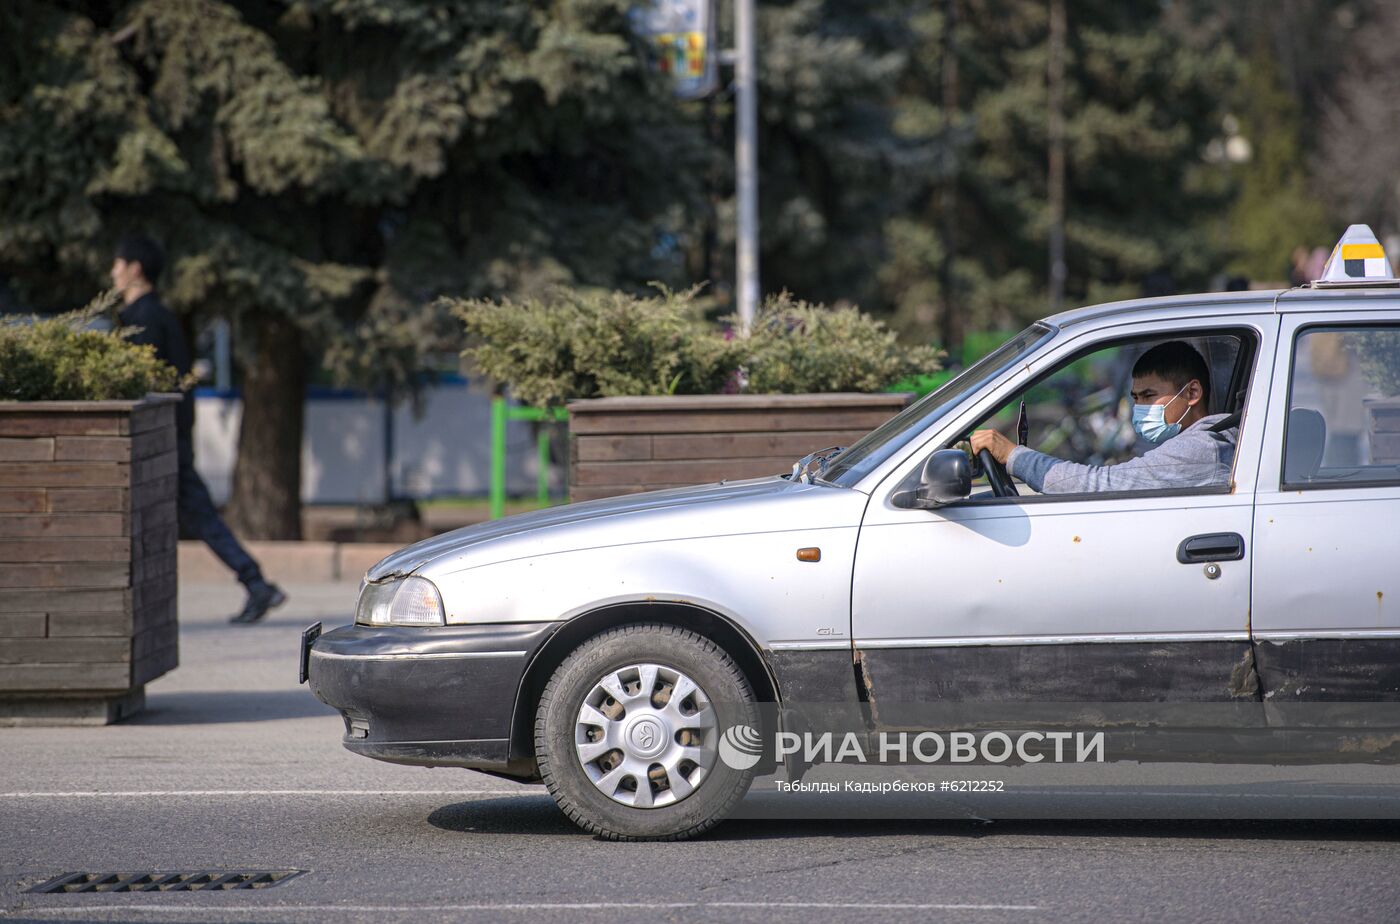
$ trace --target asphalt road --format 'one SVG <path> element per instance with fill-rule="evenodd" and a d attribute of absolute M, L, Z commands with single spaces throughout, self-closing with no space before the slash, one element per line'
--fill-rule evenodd
<path fill-rule="evenodd" d="M 756 791 L 733 819 L 699 841 L 676 844 L 615 844 L 598 841 L 571 826 L 543 791 L 460 770 L 395 767 L 358 758 L 339 747 L 340 721 L 295 681 L 297 636 L 310 621 L 346 622 L 355 589 L 350 585 L 292 587 L 293 601 L 262 626 L 228 626 L 222 618 L 240 602 L 232 585 L 183 588 L 181 668 L 150 687 L 147 714 L 106 728 L 0 729 L 0 921 L 534 921 L 1040 921 L 1085 920 L 1394 921 L 1400 914 L 1400 806 L 1386 796 L 1395 772 L 1364 766 L 1333 772 L 1317 768 L 1201 769 L 1118 766 L 1087 780 L 1047 766 L 1030 775 L 978 770 L 960 778 L 1007 778 L 1005 793 L 869 802 Z M 218 893 L 34 895 L 23 890 L 66 871 L 303 869 L 307 872 L 272 889 Z M 1062 818 L 986 821 L 1015 814 Z"/>

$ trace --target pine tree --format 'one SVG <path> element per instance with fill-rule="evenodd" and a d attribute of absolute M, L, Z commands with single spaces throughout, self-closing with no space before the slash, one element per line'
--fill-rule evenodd
<path fill-rule="evenodd" d="M 1349 60 L 1339 71 L 1328 105 L 1314 124 L 1320 125 L 1320 167 L 1315 188 L 1320 189 L 1335 215 L 1330 234 L 1318 243 L 1329 245 L 1348 223 L 1368 222 L 1383 241 L 1400 233 L 1400 192 L 1395 179 L 1400 173 L 1400 159 L 1394 141 L 1400 122 L 1395 100 L 1400 88 L 1400 11 L 1394 4 L 1374 0 L 1363 5 L 1364 25 L 1357 29 Z M 1392 249 L 1392 261 L 1398 256 Z"/>
<path fill-rule="evenodd" d="M 953 4 L 937 4 L 911 22 L 920 46 L 903 76 L 900 124 L 913 134 L 947 139 L 954 167 L 943 178 L 931 177 L 921 191 L 922 209 L 893 219 L 888 228 L 891 255 L 881 272 L 901 329 L 926 337 L 934 332 L 948 297 L 963 317 L 963 328 L 1007 326 L 1044 313 L 1047 272 L 1047 78 L 1049 25 L 1046 4 L 1037 0 L 958 0 Z M 1201 224 L 1226 204 L 1216 185 L 1204 181 L 1202 151 L 1219 130 L 1223 101 L 1236 69 L 1231 46 L 1220 38 L 1224 27 L 1206 18 L 1188 22 L 1184 9 L 1152 0 L 1076 0 L 1067 4 L 1064 111 L 1067 160 L 1067 299 L 1070 304 L 1136 292 L 1147 275 L 1166 269 L 1181 283 L 1201 282 L 1220 257 L 1198 241 Z M 954 188 L 952 225 L 956 230 L 951 297 L 941 277 L 948 199 L 941 194 L 950 183 Z M 957 106 L 945 107 L 943 58 L 951 47 L 959 60 Z M 956 34 L 949 44 L 947 7 L 956 7 Z"/>
<path fill-rule="evenodd" d="M 699 200 L 708 153 L 697 121 L 681 114 L 626 28 L 623 0 L 474 0 L 451 4 L 412 0 L 138 0 L 117 4 L 18 0 L 0 6 L 0 269 L 23 302 L 45 309 L 80 303 L 102 279 L 115 238 L 127 229 L 146 228 L 168 243 L 172 265 L 162 291 L 173 306 L 202 318 L 229 316 L 240 333 L 244 409 L 231 518 L 250 537 L 287 538 L 298 536 L 302 396 L 310 359 L 346 378 L 377 385 L 410 380 L 418 354 L 434 346 L 445 322 L 423 308 L 437 294 L 495 295 L 528 292 L 555 281 L 636 288 L 653 279 L 683 284 L 684 264 L 656 241 L 681 233 Z"/>

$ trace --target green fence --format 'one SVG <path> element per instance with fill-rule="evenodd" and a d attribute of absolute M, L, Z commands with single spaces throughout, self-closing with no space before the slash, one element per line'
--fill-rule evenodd
<path fill-rule="evenodd" d="M 512 406 L 501 395 L 492 398 L 491 417 L 490 516 L 496 520 L 504 516 L 506 492 L 506 469 L 507 457 L 506 446 L 507 424 L 511 421 L 545 422 L 552 421 L 568 421 L 568 412 L 562 408 L 546 409 Z M 537 436 L 538 469 L 537 480 L 537 500 L 541 506 L 549 506 L 549 432 L 542 427 Z"/>

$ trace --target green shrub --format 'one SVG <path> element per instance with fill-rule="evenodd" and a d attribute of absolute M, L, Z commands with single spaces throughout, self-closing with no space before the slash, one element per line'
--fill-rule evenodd
<path fill-rule="evenodd" d="M 501 302 L 448 300 L 444 303 L 464 321 L 471 343 L 463 353 L 482 372 L 510 386 L 514 395 L 530 406 L 558 405 L 570 399 L 626 395 L 702 394 L 720 391 L 735 370 L 734 347 L 704 323 L 693 292 L 659 291 L 655 296 L 637 297 L 622 293 L 558 288 L 544 298 Z"/>
<path fill-rule="evenodd" d="M 1400 333 L 1389 331 L 1373 331 L 1348 339 L 1360 362 L 1362 372 L 1367 381 L 1384 396 L 1400 396 Z"/>
<path fill-rule="evenodd" d="M 931 373 L 939 368 L 939 352 L 927 347 L 903 347 L 883 324 L 853 308 L 832 309 L 795 300 L 785 293 L 769 299 L 760 311 L 749 337 L 726 337 L 722 331 L 703 321 L 695 290 L 637 297 L 621 293 L 558 288 L 546 298 L 504 302 L 449 300 L 442 302 L 464 321 L 471 345 L 462 353 L 481 372 L 508 385 L 515 396 L 531 406 L 556 405 L 575 398 L 683 394 L 714 394 L 738 390 L 742 380 L 748 393 L 792 393 L 881 390 L 907 376 Z"/>
<path fill-rule="evenodd" d="M 896 335 L 877 320 L 852 307 L 830 308 L 796 300 L 785 292 L 769 298 L 757 314 L 745 346 L 746 390 L 753 393 L 878 392 L 905 378 L 929 374 L 940 369 L 940 352 L 930 346 L 901 346 Z"/>
<path fill-rule="evenodd" d="M 118 333 L 83 329 L 99 311 L 95 305 L 85 310 L 47 319 L 23 318 L 0 324 L 0 400 L 28 401 L 138 399 L 150 392 L 170 392 L 180 387 L 175 369 L 156 358 L 153 346 L 132 344 Z"/>

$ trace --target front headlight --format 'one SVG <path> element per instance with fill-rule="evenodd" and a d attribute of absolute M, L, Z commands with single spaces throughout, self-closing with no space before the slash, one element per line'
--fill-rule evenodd
<path fill-rule="evenodd" d="M 444 610 L 438 590 L 432 582 L 422 577 L 413 576 L 377 584 L 365 584 L 361 592 L 356 611 L 356 623 L 364 625 L 439 626 L 445 624 Z"/>

